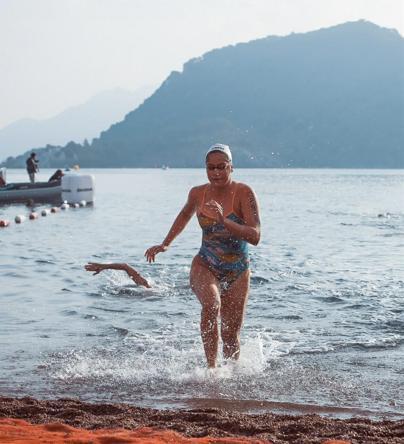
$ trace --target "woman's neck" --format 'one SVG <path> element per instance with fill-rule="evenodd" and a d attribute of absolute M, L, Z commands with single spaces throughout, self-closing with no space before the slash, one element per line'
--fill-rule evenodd
<path fill-rule="evenodd" d="M 233 183 L 232 179 L 228 179 L 230 180 L 226 183 L 222 185 L 217 185 L 210 183 L 209 184 L 209 189 L 215 194 L 219 195 L 223 195 L 229 193 L 233 188 Z"/>

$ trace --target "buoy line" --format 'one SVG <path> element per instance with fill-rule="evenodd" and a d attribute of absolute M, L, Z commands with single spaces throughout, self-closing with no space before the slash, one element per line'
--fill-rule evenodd
<path fill-rule="evenodd" d="M 46 208 L 41 211 L 41 216 L 44 217 L 48 216 L 48 215 L 57 213 L 61 210 L 67 210 L 70 208 L 78 208 L 87 206 L 87 202 L 83 199 L 82 201 L 69 204 L 66 200 L 59 206 L 61 207 L 56 207 Z M 27 215 L 20 214 L 15 216 L 14 220 L 15 224 L 21 224 L 27 220 Z M 0 219 L 0 227 L 3 228 L 10 226 L 10 221 L 7 219 Z M 29 220 L 35 220 L 39 218 L 39 213 L 33 210 L 28 217 Z"/>

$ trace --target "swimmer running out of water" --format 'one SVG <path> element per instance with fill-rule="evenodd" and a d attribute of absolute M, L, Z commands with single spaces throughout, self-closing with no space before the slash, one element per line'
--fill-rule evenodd
<path fill-rule="evenodd" d="M 249 292 L 250 278 L 248 244 L 257 245 L 260 239 L 260 223 L 258 203 L 254 192 L 247 184 L 232 181 L 232 156 L 229 146 L 215 143 L 208 151 L 205 158 L 208 183 L 194 187 L 190 190 L 187 201 L 175 220 L 163 242 L 147 249 L 145 256 L 149 263 L 154 262 L 157 254 L 165 252 L 173 241 L 183 230 L 195 213 L 202 229 L 202 244 L 198 254 L 193 258 L 190 274 L 190 285 L 201 305 L 201 335 L 207 361 L 208 367 L 216 367 L 220 334 L 223 344 L 223 357 L 227 359 L 238 360 L 240 353 L 240 333 Z"/>

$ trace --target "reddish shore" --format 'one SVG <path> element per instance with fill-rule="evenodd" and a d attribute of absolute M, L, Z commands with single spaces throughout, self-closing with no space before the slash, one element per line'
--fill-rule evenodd
<path fill-rule="evenodd" d="M 69 399 L 49 401 L 42 401 L 31 398 L 20 399 L 0 397 L 0 443 L 99 443 L 148 443 L 152 444 L 169 443 L 193 443 L 197 444 L 230 443 L 238 444 L 247 443 L 272 443 L 276 444 L 291 443 L 307 444 L 340 443 L 395 444 L 404 443 L 404 420 L 396 421 L 373 421 L 367 418 L 336 419 L 314 415 L 280 415 L 269 413 L 252 415 L 216 409 L 180 410 L 159 410 L 140 408 L 125 404 L 93 404 Z"/>

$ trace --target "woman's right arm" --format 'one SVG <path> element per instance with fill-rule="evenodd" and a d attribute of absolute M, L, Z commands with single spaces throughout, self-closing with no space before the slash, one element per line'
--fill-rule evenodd
<path fill-rule="evenodd" d="M 187 202 L 177 216 L 162 244 L 156 245 L 146 250 L 145 254 L 146 260 L 150 263 L 155 261 L 155 256 L 161 252 L 165 252 L 176 237 L 181 233 L 192 217 L 196 210 L 197 206 L 197 195 L 198 193 L 197 188 L 192 188 L 188 196 Z"/>

